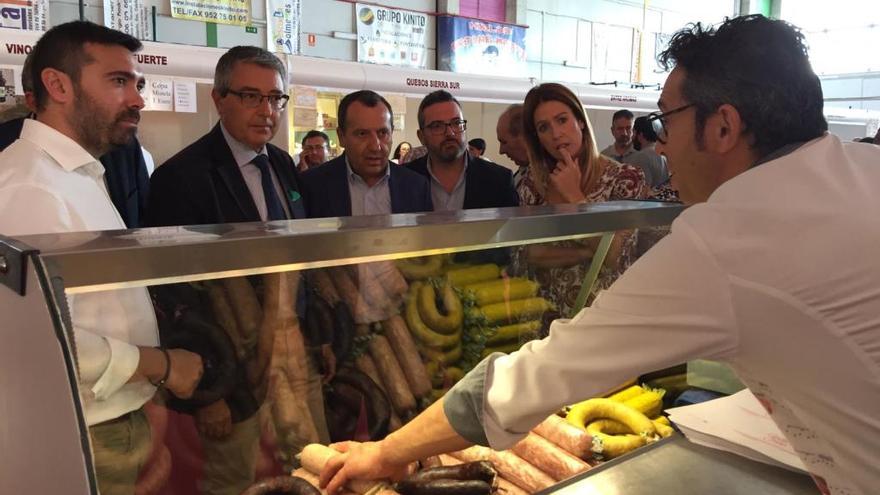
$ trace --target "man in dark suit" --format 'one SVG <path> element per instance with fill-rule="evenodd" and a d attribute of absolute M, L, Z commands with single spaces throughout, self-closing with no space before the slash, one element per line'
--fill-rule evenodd
<path fill-rule="evenodd" d="M 302 175 L 303 194 L 306 199 L 309 216 L 316 218 L 432 211 L 430 190 L 427 180 L 420 175 L 403 167 L 395 166 L 388 158 L 392 141 L 392 110 L 390 104 L 381 96 L 373 91 L 363 90 L 347 95 L 340 103 L 338 114 L 338 127 L 340 143 L 345 149 L 343 154 L 319 167 L 310 169 Z"/>
<path fill-rule="evenodd" d="M 288 99 L 286 69 L 277 57 L 262 48 L 241 46 L 230 49 L 217 63 L 212 97 L 221 121 L 207 134 L 156 169 L 151 180 L 152 191 L 147 214 L 147 223 L 153 226 L 265 221 L 305 218 L 305 211 L 300 194 L 296 168 L 289 154 L 269 142 L 275 134 Z M 205 474 L 201 489 L 206 494 L 238 495 L 253 481 L 260 430 L 257 412 L 261 405 L 263 395 L 245 370 L 259 359 L 252 356 L 262 350 L 245 350 L 245 357 L 234 363 L 223 362 L 222 366 L 235 366 L 236 381 L 232 391 L 216 402 L 194 406 L 193 412 L 205 452 Z M 309 383 L 308 404 L 321 440 L 328 441 L 319 381 L 315 384 Z M 171 296 L 163 299 L 179 302 L 185 298 Z M 203 313 L 210 314 L 210 309 L 200 308 Z M 192 294 L 183 286 L 182 294 Z"/>
<path fill-rule="evenodd" d="M 511 171 L 504 167 L 473 156 L 467 153 L 466 129 L 467 123 L 463 116 L 460 104 L 449 92 L 438 90 L 427 95 L 419 105 L 418 114 L 419 129 L 416 134 L 428 151 L 427 155 L 405 165 L 430 180 L 432 200 L 435 210 L 457 210 L 464 209 L 519 206 L 519 198 L 513 187 Z"/>

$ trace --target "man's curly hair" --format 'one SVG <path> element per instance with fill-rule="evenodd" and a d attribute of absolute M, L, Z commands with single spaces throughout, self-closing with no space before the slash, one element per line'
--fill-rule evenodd
<path fill-rule="evenodd" d="M 668 48 L 658 56 L 659 63 L 668 70 L 675 67 L 686 73 L 681 92 L 684 100 L 696 106 L 697 140 L 702 142 L 702 130 L 708 116 L 724 103 L 736 107 L 752 141 L 753 148 L 761 158 L 787 144 L 811 140 L 821 136 L 828 128 L 823 112 L 823 96 L 820 82 L 810 65 L 804 38 L 799 29 L 781 20 L 771 20 L 759 14 L 727 19 L 718 27 L 692 24 L 672 36 Z"/>

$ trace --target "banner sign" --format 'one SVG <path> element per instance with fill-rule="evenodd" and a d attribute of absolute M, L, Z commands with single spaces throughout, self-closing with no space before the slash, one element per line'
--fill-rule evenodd
<path fill-rule="evenodd" d="M 437 22 L 438 40 L 438 70 L 483 75 L 495 75 L 511 77 L 525 77 L 527 73 L 525 38 L 526 38 L 526 27 L 454 16 L 438 16 Z"/>
<path fill-rule="evenodd" d="M 152 40 L 152 18 L 150 9 L 144 6 L 143 0 L 104 0 L 104 25 L 123 32 L 142 40 Z"/>
<path fill-rule="evenodd" d="M 173 18 L 201 21 L 210 23 L 246 26 L 250 24 L 250 0 L 170 0 Z"/>
<path fill-rule="evenodd" d="M 300 54 L 300 36 L 301 0 L 267 0 L 267 46 L 271 52 L 288 54 Z"/>
<path fill-rule="evenodd" d="M 48 24 L 48 9 L 45 0 L 0 0 L 0 28 L 8 28 L 35 31 L 46 31 Z"/>
<path fill-rule="evenodd" d="M 362 4 L 356 4 L 358 47 L 358 62 L 363 62 L 421 69 L 427 69 L 427 46 L 426 29 L 428 21 L 428 14 Z"/>

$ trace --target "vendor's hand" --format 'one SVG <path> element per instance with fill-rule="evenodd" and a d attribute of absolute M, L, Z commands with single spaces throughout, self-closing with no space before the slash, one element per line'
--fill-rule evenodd
<path fill-rule="evenodd" d="M 564 203 L 580 203 L 586 198 L 581 188 L 582 173 L 578 165 L 578 160 L 572 158 L 569 154 L 567 149 L 563 148 L 559 150 L 562 157 L 549 177 L 550 186 L 562 199 Z"/>
<path fill-rule="evenodd" d="M 383 442 L 371 442 L 361 443 L 350 441 L 331 445 L 330 447 L 343 453 L 333 457 L 329 460 L 320 474 L 320 486 L 326 488 L 328 494 L 333 495 L 343 488 L 348 481 L 353 479 L 372 480 L 385 479 L 398 480 L 403 478 L 407 473 L 407 463 L 395 464 L 389 461 L 390 457 L 388 453 L 382 451 Z"/>
<path fill-rule="evenodd" d="M 321 344 L 321 352 L 324 369 L 323 385 L 329 383 L 336 374 L 337 360 L 330 344 Z"/>
<path fill-rule="evenodd" d="M 230 435 L 232 431 L 232 422 L 230 410 L 225 400 L 222 399 L 218 401 L 197 410 L 195 414 L 195 421 L 198 431 L 204 436 L 211 439 L 220 440 Z"/>
<path fill-rule="evenodd" d="M 191 397 L 201 379 L 203 372 L 203 365 L 201 356 L 183 349 L 168 349 L 170 371 L 165 386 L 172 394 L 179 398 L 185 399 Z"/>

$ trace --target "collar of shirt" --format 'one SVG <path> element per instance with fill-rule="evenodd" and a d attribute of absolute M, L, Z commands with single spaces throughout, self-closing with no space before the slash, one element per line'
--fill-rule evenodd
<path fill-rule="evenodd" d="M 20 138 L 28 141 L 44 151 L 66 171 L 71 172 L 81 167 L 89 166 L 84 169 L 88 174 L 98 179 L 104 175 L 104 167 L 99 161 L 74 140 L 55 129 L 37 120 L 31 119 L 25 119 Z"/>
<path fill-rule="evenodd" d="M 384 175 L 377 183 L 372 186 L 368 186 L 362 177 L 353 171 L 346 153 L 344 156 L 347 172 L 348 180 L 350 184 L 358 184 L 370 188 L 375 187 L 379 185 L 384 182 L 388 181 L 390 177 L 390 166 L 386 164 L 386 169 Z"/>
<path fill-rule="evenodd" d="M 240 168 L 250 164 L 257 155 L 262 154 L 268 155 L 265 144 L 258 153 L 243 143 L 234 138 L 225 128 L 221 121 L 220 127 L 223 135 L 230 149 L 237 164 Z"/>
<path fill-rule="evenodd" d="M 464 166 L 461 174 L 457 182 L 452 191 L 454 192 L 461 187 L 465 182 L 466 178 L 466 174 L 470 158 L 466 150 L 464 157 Z M 443 187 L 433 172 L 432 163 L 429 157 L 427 160 L 427 168 L 432 182 Z"/>
<path fill-rule="evenodd" d="M 782 157 L 787 155 L 795 151 L 805 144 L 805 142 L 796 142 L 789 144 L 785 145 L 770 153 L 762 158 L 759 159 L 751 166 L 754 167 Z"/>

